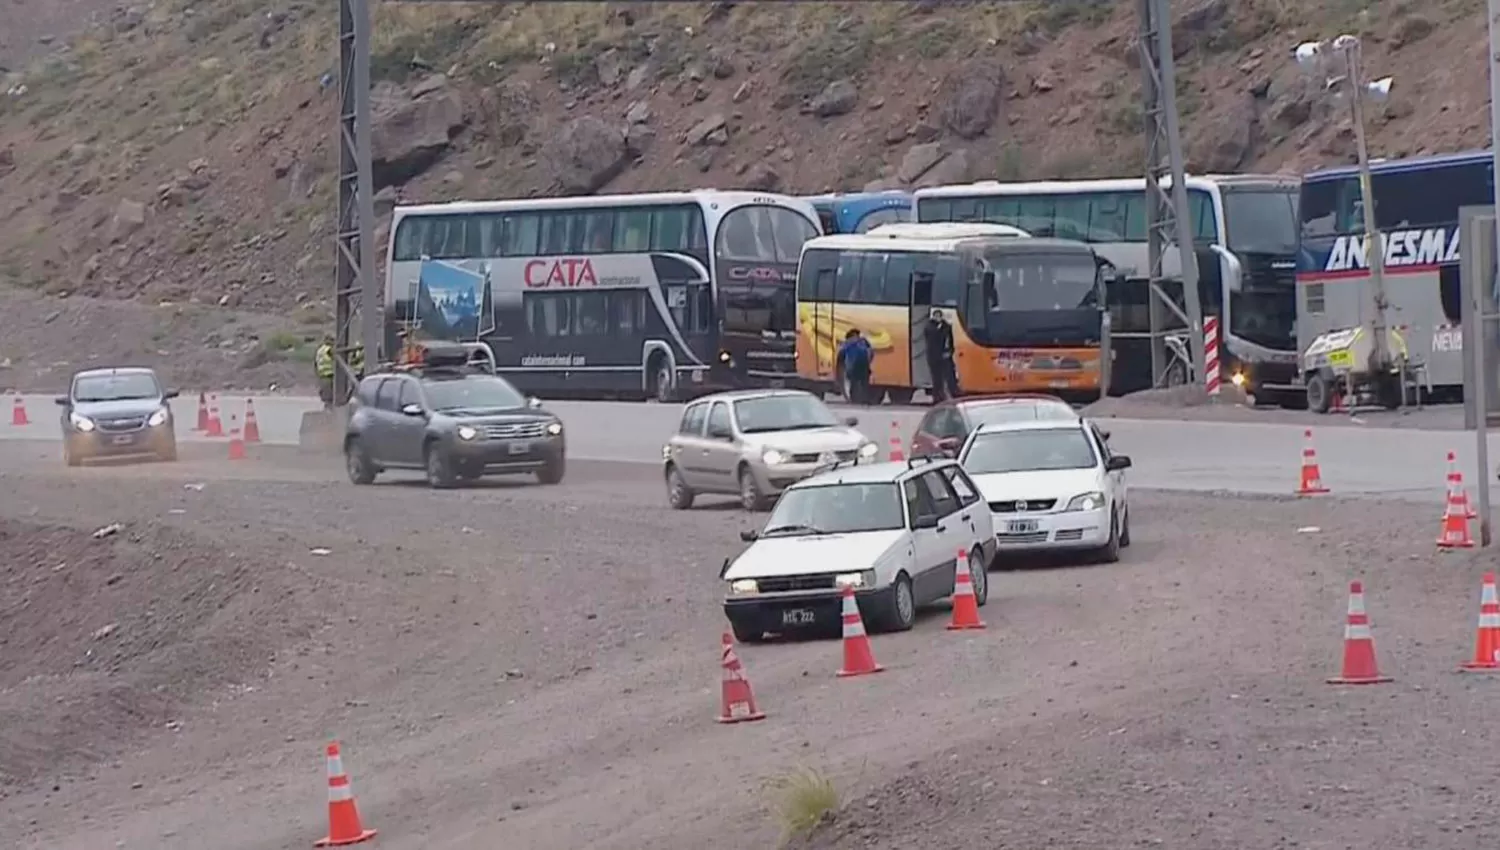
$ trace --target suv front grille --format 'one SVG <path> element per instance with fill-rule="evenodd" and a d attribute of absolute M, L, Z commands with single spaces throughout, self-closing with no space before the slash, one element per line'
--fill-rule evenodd
<path fill-rule="evenodd" d="M 144 427 L 147 418 L 138 416 L 124 418 L 104 419 L 95 420 L 101 431 L 117 432 L 134 431 Z"/>
<path fill-rule="evenodd" d="M 821 452 L 812 452 L 810 453 L 799 453 L 791 455 L 791 461 L 795 463 L 813 463 L 818 461 L 823 453 Z M 833 453 L 840 462 L 852 460 L 856 458 L 857 454 L 857 450 L 841 450 Z"/>
<path fill-rule="evenodd" d="M 1043 512 L 1052 510 L 1058 500 L 1052 499 L 1033 499 L 1025 501 L 1025 512 Z M 1022 500 L 1000 501 L 988 503 L 991 511 L 995 513 L 1016 513 L 1018 503 Z"/>
<path fill-rule="evenodd" d="M 763 578 L 757 580 L 758 588 L 761 593 L 776 593 L 796 591 L 833 589 L 835 576 L 831 574 L 817 575 Z"/>
<path fill-rule="evenodd" d="M 491 424 L 483 426 L 484 434 L 487 439 L 531 439 L 540 438 L 545 435 L 546 424 L 541 422 L 526 422 L 524 423 L 513 423 Z"/>

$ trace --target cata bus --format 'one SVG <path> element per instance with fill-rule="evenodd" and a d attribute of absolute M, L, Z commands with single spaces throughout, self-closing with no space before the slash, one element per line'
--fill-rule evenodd
<path fill-rule="evenodd" d="M 1490 152 L 1473 152 L 1371 162 L 1375 220 L 1383 245 L 1388 326 L 1396 329 L 1412 357 L 1423 361 L 1435 396 L 1453 400 L 1462 398 L 1463 344 L 1459 257 L 1459 208 L 1466 205 L 1490 206 L 1493 202 L 1492 158 Z M 1317 170 L 1304 177 L 1300 206 L 1301 244 L 1297 266 L 1299 343 L 1304 351 L 1322 332 L 1356 327 L 1373 318 L 1361 192 L 1356 166 Z M 1309 402 L 1324 405 L 1309 386 Z"/>
<path fill-rule="evenodd" d="M 875 351 L 870 384 L 877 398 L 887 394 L 893 404 L 909 403 L 915 390 L 932 388 L 923 330 L 934 308 L 942 311 L 952 326 L 959 391 L 966 393 L 1041 391 L 1087 400 L 1098 399 L 1108 335 L 1103 303 L 1105 266 L 1090 247 L 1078 241 L 1032 238 L 1012 233 L 951 235 L 939 232 L 958 228 L 936 227 L 933 234 L 912 233 L 921 225 L 887 225 L 893 233 L 824 236 L 808 241 L 803 249 L 797 284 L 798 335 L 797 362 L 802 378 L 846 392 L 836 371 L 836 351 L 850 329 L 859 329 Z"/>
<path fill-rule="evenodd" d="M 1204 313 L 1220 317 L 1221 363 L 1227 377 L 1261 400 L 1299 401 L 1295 282 L 1298 178 L 1277 175 L 1188 176 L 1186 183 Z M 1111 391 L 1118 394 L 1152 386 L 1148 340 L 1127 338 L 1149 331 L 1148 264 L 1146 193 L 1142 178 L 1029 182 L 991 181 L 918 190 L 915 194 L 917 222 L 984 221 L 1016 226 L 1034 235 L 1086 241 L 1119 273 L 1109 295 L 1114 352 Z M 1172 384 L 1188 381 L 1190 360 L 1177 362 L 1167 376 Z M 1180 262 L 1174 249 L 1168 252 L 1163 273 L 1170 278 L 1180 274 Z"/>
<path fill-rule="evenodd" d="M 801 246 L 819 233 L 816 211 L 806 202 L 775 194 L 706 190 L 688 192 L 448 203 L 395 208 L 386 282 L 387 350 L 394 350 L 397 330 L 411 327 L 419 338 L 482 341 L 491 348 L 498 371 L 526 392 L 553 397 L 644 396 L 665 399 L 725 388 L 795 384 L 795 279 Z"/>
<path fill-rule="evenodd" d="M 824 234 L 849 234 L 864 233 L 878 226 L 889 223 L 911 220 L 912 197 L 910 193 L 898 190 L 874 192 L 833 194 L 807 197 L 802 199 L 813 204 L 818 213 Z"/>

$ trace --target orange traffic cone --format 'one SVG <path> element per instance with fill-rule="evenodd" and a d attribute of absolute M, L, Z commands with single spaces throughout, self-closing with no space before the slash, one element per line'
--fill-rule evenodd
<path fill-rule="evenodd" d="M 258 428 L 258 423 L 253 405 L 253 400 L 247 398 L 245 404 L 245 414 L 244 439 L 244 443 L 259 443 L 261 440 Z"/>
<path fill-rule="evenodd" d="M 724 632 L 722 638 L 722 666 L 723 670 L 721 712 L 716 719 L 719 723 L 735 723 L 763 720 L 767 716 L 758 709 L 750 684 L 744 673 L 743 667 L 734 650 L 732 637 L 729 632 Z"/>
<path fill-rule="evenodd" d="M 1461 491 L 1450 488 L 1447 494 L 1446 505 L 1442 519 L 1440 534 L 1436 542 L 1439 549 L 1473 548 L 1474 542 L 1470 534 L 1467 502 Z"/>
<path fill-rule="evenodd" d="M 957 551 L 955 587 L 952 597 L 952 616 L 947 630 L 962 630 L 983 629 L 987 626 L 980 618 L 968 560 L 968 551 L 960 547 Z"/>
<path fill-rule="evenodd" d="M 1305 444 L 1302 453 L 1301 471 L 1299 488 L 1295 491 L 1296 495 L 1308 495 L 1325 494 L 1330 492 L 1323 484 L 1310 429 L 1304 431 Z"/>
<path fill-rule="evenodd" d="M 1350 585 L 1350 592 L 1344 642 L 1343 670 L 1341 675 L 1327 680 L 1328 684 L 1357 685 L 1391 682 L 1392 678 L 1380 675 L 1377 668 L 1374 641 L 1365 607 L 1362 583 L 1354 580 Z"/>
<path fill-rule="evenodd" d="M 1462 664 L 1460 669 L 1464 671 L 1493 671 L 1500 670 L 1500 598 L 1497 598 L 1495 573 L 1487 573 L 1483 576 L 1482 585 L 1481 606 L 1477 629 L 1474 657 L 1472 661 Z"/>
<path fill-rule="evenodd" d="M 19 393 L 14 395 L 13 405 L 12 422 L 12 426 L 25 426 L 30 424 L 23 398 Z"/>
<path fill-rule="evenodd" d="M 905 458 L 900 432 L 899 424 L 896 420 L 892 420 L 891 425 L 889 441 L 889 455 L 888 460 L 892 462 L 903 462 Z"/>
<path fill-rule="evenodd" d="M 217 394 L 211 394 L 209 400 L 209 410 L 208 419 L 205 430 L 205 435 L 209 437 L 221 437 L 225 436 L 221 422 Z"/>
<path fill-rule="evenodd" d="M 199 432 L 208 432 L 210 417 L 206 394 L 200 391 L 196 425 L 193 430 Z"/>
<path fill-rule="evenodd" d="M 1447 455 L 1448 470 L 1447 475 L 1447 488 L 1451 492 L 1456 490 L 1460 495 L 1464 503 L 1466 519 L 1477 519 L 1477 513 L 1468 499 L 1466 491 L 1463 485 L 1462 475 L 1456 464 L 1456 453 L 1449 451 Z"/>
<path fill-rule="evenodd" d="M 229 436 L 228 459 L 232 461 L 246 459 L 245 445 L 237 418 L 231 413 Z"/>
<path fill-rule="evenodd" d="M 836 675 L 841 678 L 881 672 L 885 669 L 875 662 L 870 642 L 862 620 L 852 587 L 845 587 L 842 596 L 842 617 L 843 665 Z"/>
<path fill-rule="evenodd" d="M 376 830 L 363 828 L 356 805 L 349 777 L 345 773 L 342 763 L 339 742 L 330 742 L 326 749 L 329 787 L 328 802 L 330 828 L 327 837 L 315 842 L 315 847 L 345 846 L 367 841 L 377 834 Z"/>

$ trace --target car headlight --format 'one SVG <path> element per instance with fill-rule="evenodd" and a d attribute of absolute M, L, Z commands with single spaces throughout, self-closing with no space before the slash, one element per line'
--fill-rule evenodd
<path fill-rule="evenodd" d="M 168 421 L 169 415 L 168 409 L 164 407 L 154 412 L 147 420 L 147 424 L 152 427 L 158 427 L 164 424 Z"/>
<path fill-rule="evenodd" d="M 769 465 L 778 465 L 786 462 L 788 458 L 786 454 L 776 449 L 766 449 L 762 455 L 762 460 Z"/>
<path fill-rule="evenodd" d="M 563 430 L 563 427 L 561 423 L 555 421 L 550 423 L 546 427 L 546 433 L 551 436 L 556 436 L 561 434 Z"/>
<path fill-rule="evenodd" d="M 865 442 L 860 447 L 858 451 L 858 456 L 863 459 L 867 459 L 875 457 L 878 453 L 878 447 L 876 443 L 872 442 Z"/>
<path fill-rule="evenodd" d="M 93 431 L 96 427 L 94 421 L 75 412 L 70 414 L 70 422 L 73 427 L 79 431 L 87 433 Z"/>
<path fill-rule="evenodd" d="M 457 427 L 457 436 L 462 440 L 467 441 L 474 440 L 478 435 L 478 431 L 473 427 L 466 425 Z"/>
<path fill-rule="evenodd" d="M 835 575 L 835 585 L 837 589 L 852 588 L 858 589 L 874 586 L 874 570 L 867 570 L 862 572 L 844 573 Z"/>
<path fill-rule="evenodd" d="M 732 595 L 749 595 L 759 593 L 758 581 L 753 579 L 739 579 L 731 582 L 730 589 Z"/>
<path fill-rule="evenodd" d="M 1102 493 L 1096 492 L 1088 492 L 1075 497 L 1069 501 L 1066 510 L 1073 511 L 1091 511 L 1101 508 L 1105 502 Z"/>

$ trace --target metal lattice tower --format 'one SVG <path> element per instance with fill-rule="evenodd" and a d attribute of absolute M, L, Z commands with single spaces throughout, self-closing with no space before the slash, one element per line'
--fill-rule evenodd
<path fill-rule="evenodd" d="M 1178 126 L 1171 30 L 1170 0 L 1138 0 L 1139 40 L 1142 61 L 1146 148 L 1146 189 L 1148 210 L 1151 346 L 1154 384 L 1163 382 L 1167 366 L 1165 309 L 1174 312 L 1190 330 L 1195 375 L 1200 383 L 1203 376 L 1202 313 L 1184 177 L 1185 170 Z M 339 0 L 339 167 L 335 310 L 335 345 L 340 364 L 335 381 L 335 401 L 345 399 L 352 384 L 347 354 L 357 345 L 363 345 L 366 361 L 372 365 L 380 359 L 381 330 L 380 289 L 375 272 L 370 90 L 370 0 Z M 1170 280 L 1166 263 L 1173 245 L 1190 246 L 1179 252 L 1185 312 L 1178 307 L 1162 284 Z M 1161 179 L 1171 175 L 1171 192 L 1160 190 Z"/>

